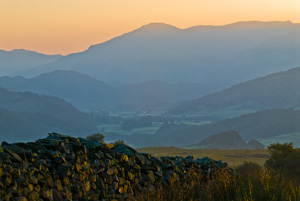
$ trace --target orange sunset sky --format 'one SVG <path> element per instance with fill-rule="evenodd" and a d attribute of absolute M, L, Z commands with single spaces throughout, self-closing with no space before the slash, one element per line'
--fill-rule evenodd
<path fill-rule="evenodd" d="M 289 20 L 295 23 L 300 23 L 300 0 L 0 0 L 0 49 L 6 50 L 19 49 L 26 49 L 48 54 L 67 54 L 82 51 L 88 48 L 90 45 L 100 43 L 149 23 L 154 22 L 161 22 L 173 25 L 180 28 L 185 28 L 198 25 L 222 25 L 240 21 L 285 21 Z"/>

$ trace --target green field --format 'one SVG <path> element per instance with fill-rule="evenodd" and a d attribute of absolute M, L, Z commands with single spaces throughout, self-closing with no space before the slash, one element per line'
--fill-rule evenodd
<path fill-rule="evenodd" d="M 237 117 L 242 115 L 252 113 L 257 111 L 257 109 L 255 109 L 255 104 L 251 103 L 246 103 L 248 104 L 239 104 L 231 106 L 219 108 L 215 108 L 199 107 L 196 111 L 195 109 L 195 113 L 191 112 L 190 111 L 189 115 L 185 115 L 188 117 L 192 117 L 207 116 L 209 113 L 209 116 L 212 116 L 224 119 L 229 118 Z"/>
<path fill-rule="evenodd" d="M 262 166 L 263 166 L 265 162 L 269 157 L 269 153 L 267 149 L 259 150 L 214 150 L 192 149 L 185 149 L 173 147 L 146 147 L 148 148 L 144 148 L 136 149 L 140 152 L 150 153 L 151 154 L 156 157 L 169 156 L 181 156 L 185 157 L 189 155 L 193 155 L 195 157 L 193 158 L 198 158 L 209 157 L 215 160 L 221 160 L 227 162 L 230 167 L 235 167 L 239 165 L 243 164 L 244 161 L 248 161 L 255 162 Z"/>
<path fill-rule="evenodd" d="M 199 126 L 211 123 L 210 121 L 195 122 L 188 121 L 185 121 L 181 122 L 181 123 L 189 125 L 194 125 Z"/>

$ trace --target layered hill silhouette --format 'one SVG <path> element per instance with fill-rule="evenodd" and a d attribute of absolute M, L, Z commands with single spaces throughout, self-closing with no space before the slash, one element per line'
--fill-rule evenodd
<path fill-rule="evenodd" d="M 116 86 L 111 86 L 88 75 L 74 71 L 57 70 L 49 73 L 45 73 L 36 77 L 29 79 L 19 76 L 13 77 L 5 76 L 0 78 L 0 86 L 9 90 L 16 91 L 28 91 L 40 94 L 60 97 L 71 103 L 82 111 L 112 110 L 117 107 L 119 111 L 125 108 L 131 108 L 131 110 L 137 110 L 141 108 L 150 109 L 165 109 L 170 108 L 177 102 L 187 100 L 198 97 L 199 94 L 208 93 L 207 87 L 200 84 L 184 83 L 172 84 L 159 80 L 153 80 L 141 83 Z"/>
<path fill-rule="evenodd" d="M 44 133 L 55 131 L 66 133 L 74 133 L 82 136 L 90 134 L 97 131 L 97 122 L 89 115 L 81 112 L 69 103 L 59 98 L 48 96 L 43 96 L 28 92 L 13 92 L 0 88 L 0 120 L 1 124 L 0 129 L 0 136 L 2 140 L 11 141 L 28 141 L 40 136 Z"/>
<path fill-rule="evenodd" d="M 286 109 L 273 109 L 269 110 L 265 110 L 243 115 L 238 117 L 223 120 L 219 122 L 204 125 L 200 126 L 194 125 L 170 123 L 166 123 L 153 135 L 148 136 L 144 135 L 140 135 L 124 136 L 120 135 L 115 137 L 121 138 L 138 147 L 153 146 L 185 146 L 193 144 L 196 142 L 200 142 L 204 139 L 213 134 L 230 130 L 234 130 L 239 133 L 243 140 L 250 140 L 264 138 L 270 138 L 281 135 L 291 133 L 300 132 L 300 127 L 299 123 L 300 115 L 300 110 Z M 108 138 L 111 137 L 107 135 Z"/>
<path fill-rule="evenodd" d="M 31 69 L 38 66 L 51 63 L 62 57 L 61 55 L 47 55 L 31 51 L 20 49 L 14 49 L 16 50 L 8 51 L 0 50 L 0 76 L 10 75 L 18 72 L 26 70 Z"/>
<path fill-rule="evenodd" d="M 87 108 L 94 108 L 96 104 L 106 103 L 110 101 L 111 97 L 110 93 L 112 88 L 103 82 L 95 79 L 91 77 L 84 74 L 73 71 L 54 71 L 56 72 L 46 73 L 38 76 L 31 79 L 27 79 L 19 76 L 15 77 L 10 77 L 6 76 L 0 78 L 0 86 L 9 90 L 16 91 L 28 91 L 40 94 L 54 96 L 62 98 L 70 102 L 77 107 L 83 110 Z"/>
<path fill-rule="evenodd" d="M 192 148 L 205 149 L 264 149 L 264 145 L 259 142 L 256 140 L 252 140 L 247 143 L 246 143 L 236 131 L 230 130 L 231 131 L 226 131 L 219 133 L 214 134 L 206 138 L 199 143 L 198 144 L 194 144 L 188 147 Z"/>
<path fill-rule="evenodd" d="M 300 67 L 298 67 L 290 70 L 272 74 L 267 76 L 248 81 L 219 92 L 207 95 L 203 97 L 179 105 L 168 112 L 171 114 L 195 114 L 208 113 L 225 117 L 234 117 L 234 115 L 239 115 L 253 111 L 275 108 L 300 108 Z"/>
<path fill-rule="evenodd" d="M 73 70 L 90 75 L 109 84 L 127 84 L 157 79 L 171 83 L 190 82 L 205 84 L 214 83 L 219 90 L 241 82 L 282 70 L 286 70 L 294 66 L 300 66 L 300 41 L 296 39 L 300 32 L 300 24 L 294 24 L 290 22 L 241 22 L 223 26 L 198 26 L 185 29 L 180 29 L 166 24 L 156 23 L 149 24 L 131 32 L 115 38 L 103 43 L 94 45 L 84 52 L 67 55 L 54 62 L 20 73 L 14 74 L 33 77 L 46 72 L 51 72 L 55 70 Z"/>

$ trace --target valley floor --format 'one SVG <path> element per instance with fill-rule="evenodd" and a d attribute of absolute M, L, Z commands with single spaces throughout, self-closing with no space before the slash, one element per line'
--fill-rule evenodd
<path fill-rule="evenodd" d="M 241 165 L 246 161 L 256 162 L 263 167 L 265 162 L 269 157 L 269 153 L 267 149 L 243 150 L 221 150 L 213 149 L 215 150 L 195 149 L 188 149 L 173 147 L 148 147 L 142 148 L 137 149 L 138 152 L 142 152 L 149 153 L 156 157 L 167 156 L 185 156 L 192 155 L 196 158 L 200 158 L 207 157 L 212 158 L 216 160 L 221 160 L 228 163 L 229 167 L 235 167 Z"/>

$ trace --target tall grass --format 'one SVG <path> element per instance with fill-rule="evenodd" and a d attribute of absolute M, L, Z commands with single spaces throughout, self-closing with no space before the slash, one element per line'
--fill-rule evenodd
<path fill-rule="evenodd" d="M 170 201 L 252 201 L 300 201 L 300 149 L 293 147 L 292 143 L 279 144 L 277 143 L 269 146 L 270 157 L 265 164 L 266 169 L 264 169 L 258 164 L 254 162 L 244 162 L 244 164 L 236 167 L 234 176 L 224 169 L 213 173 L 213 177 L 207 178 L 189 172 L 184 181 L 171 182 L 169 185 L 152 187 L 142 193 L 131 198 L 131 200 L 146 201 L 146 200 L 155 201 L 161 201 L 165 200 Z"/>
<path fill-rule="evenodd" d="M 273 170 L 263 170 L 254 172 L 244 175 L 236 175 L 232 176 L 227 174 L 219 174 L 209 187 L 209 190 L 206 191 L 207 200 L 224 200 L 257 201 L 295 201 L 300 199 L 300 187 L 298 182 L 289 179 Z"/>
<path fill-rule="evenodd" d="M 193 175 L 189 175 L 189 180 L 186 182 L 175 182 L 165 187 L 157 186 L 156 188 L 147 190 L 142 193 L 131 198 L 131 200 L 146 201 L 161 201 L 165 200 L 180 201 L 184 200 L 189 201 L 199 200 L 208 201 L 295 201 L 300 200 L 300 186 L 298 182 L 288 178 L 281 174 L 273 170 L 258 170 L 256 171 L 252 171 L 248 174 L 238 174 L 232 175 L 225 171 L 221 171 L 215 174 L 214 178 L 207 180 L 203 177 Z"/>

